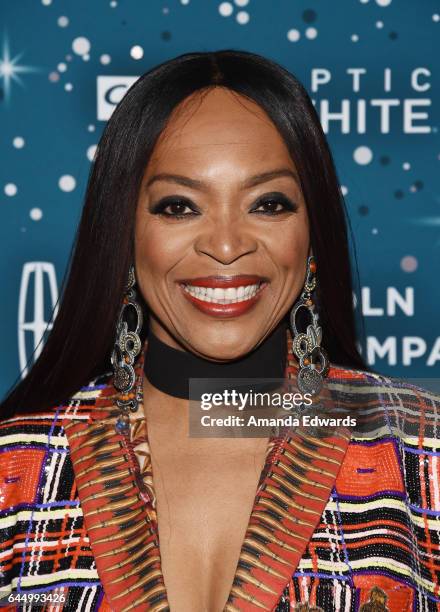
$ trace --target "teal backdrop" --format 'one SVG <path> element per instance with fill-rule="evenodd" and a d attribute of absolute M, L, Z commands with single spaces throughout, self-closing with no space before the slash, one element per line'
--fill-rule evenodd
<path fill-rule="evenodd" d="M 126 87 L 151 66 L 185 52 L 231 48 L 255 51 L 279 62 L 299 78 L 312 96 L 332 148 L 353 231 L 358 256 L 360 288 L 354 297 L 356 312 L 364 316 L 366 335 L 361 347 L 369 363 L 377 370 L 394 376 L 428 378 L 440 376 L 439 304 L 440 300 L 440 204 L 439 195 L 440 151 L 438 133 L 440 6 L 434 0 L 306 0 L 167 0 L 2 0 L 0 38 L 0 113 L 1 127 L 0 206 L 1 284 L 0 323 L 2 346 L 0 357 L 0 396 L 17 380 L 44 334 L 67 266 L 94 151 L 107 120 Z"/>

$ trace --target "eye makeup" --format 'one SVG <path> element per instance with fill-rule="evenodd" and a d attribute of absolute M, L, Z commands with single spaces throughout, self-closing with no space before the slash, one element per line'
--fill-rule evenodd
<path fill-rule="evenodd" d="M 186 197 L 174 195 L 176 196 L 166 196 L 150 206 L 150 213 L 154 215 L 159 215 L 170 218 L 179 219 L 197 216 L 202 213 L 195 203 Z M 297 212 L 298 208 L 298 204 L 293 201 L 281 192 L 270 192 L 259 197 L 249 210 L 249 213 L 270 216 L 280 215 L 289 212 Z"/>

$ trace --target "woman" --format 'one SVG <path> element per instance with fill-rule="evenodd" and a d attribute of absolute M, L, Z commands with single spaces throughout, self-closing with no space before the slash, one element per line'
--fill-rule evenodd
<path fill-rule="evenodd" d="M 357 350 L 345 214 L 334 166 L 316 113 L 303 87 L 285 69 L 258 55 L 228 50 L 182 55 L 147 72 L 127 93 L 104 130 L 88 186 L 86 201 L 61 307 L 43 352 L 25 380 L 12 391 L 2 404 L 2 588 L 13 595 L 36 590 L 67 610 L 158 610 L 214 612 L 224 610 L 439 610 L 439 477 L 433 420 L 438 414 L 439 398 L 425 391 L 369 372 Z M 292 428 L 266 437 L 195 437 L 188 436 L 190 379 L 286 379 L 315 398 L 326 384 L 343 408 L 353 410 L 365 424 L 356 431 L 341 425 L 320 436 Z"/>

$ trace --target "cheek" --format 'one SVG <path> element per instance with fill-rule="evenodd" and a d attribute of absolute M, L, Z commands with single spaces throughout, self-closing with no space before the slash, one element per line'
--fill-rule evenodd
<path fill-rule="evenodd" d="M 308 225 L 306 221 L 302 219 L 293 219 L 287 223 L 279 225 L 267 233 L 266 242 L 266 246 L 274 263 L 280 269 L 288 276 L 297 277 L 299 271 L 303 270 L 306 262 L 309 246 L 309 240 Z"/>
<path fill-rule="evenodd" d="M 175 265 L 178 254 L 181 250 L 181 244 L 179 247 L 179 240 L 174 233 L 164 226 L 158 219 L 153 218 L 147 221 L 143 220 L 137 223 L 135 234 L 135 247 L 136 269 L 139 278 L 152 278 L 166 280 L 167 272 Z"/>
<path fill-rule="evenodd" d="M 138 278 L 149 278 L 162 275 L 166 269 L 167 265 L 166 258 L 166 248 L 164 253 L 163 250 L 164 241 L 163 242 L 155 238 L 154 234 L 145 232 L 145 236 L 141 238 L 137 237 L 135 246 L 136 266 L 136 270 Z"/>
<path fill-rule="evenodd" d="M 146 303 L 152 311 L 160 316 L 163 304 L 168 302 L 167 296 L 166 285 L 168 271 L 173 267 L 176 253 L 164 227 L 153 218 L 147 221 L 143 219 L 137 222 L 135 233 L 135 265 L 137 282 Z"/>

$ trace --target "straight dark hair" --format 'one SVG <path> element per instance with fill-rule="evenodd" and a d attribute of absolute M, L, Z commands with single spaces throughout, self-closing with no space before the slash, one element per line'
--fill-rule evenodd
<path fill-rule="evenodd" d="M 88 182 L 84 206 L 66 279 L 64 283 L 59 311 L 41 354 L 25 378 L 16 385 L 1 404 L 0 415 L 5 418 L 15 413 L 29 413 L 55 406 L 65 401 L 93 378 L 110 370 L 110 357 L 115 335 L 115 326 L 134 249 L 135 210 L 142 177 L 155 144 L 174 108 L 194 92 L 217 86 L 223 86 L 257 103 L 269 116 L 285 141 L 298 172 L 310 222 L 311 244 L 317 263 L 317 303 L 323 334 L 322 344 L 334 364 L 368 370 L 358 350 L 352 295 L 353 290 L 347 227 L 349 223 L 334 164 L 319 118 L 305 89 L 293 75 L 273 61 L 249 52 L 228 49 L 215 52 L 187 53 L 159 65 L 147 72 L 131 87 L 115 110 L 102 135 Z"/>

